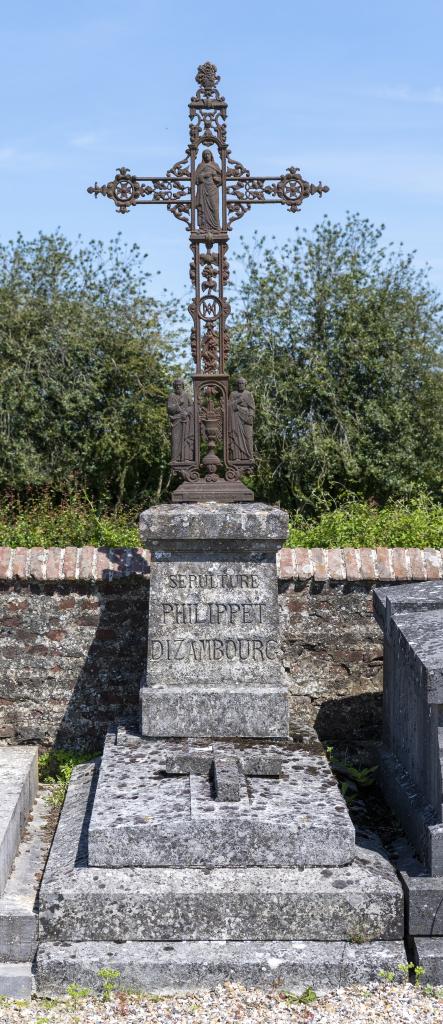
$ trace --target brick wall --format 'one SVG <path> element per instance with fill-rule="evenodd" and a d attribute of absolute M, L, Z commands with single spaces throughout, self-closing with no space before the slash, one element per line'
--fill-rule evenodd
<path fill-rule="evenodd" d="M 0 549 L 0 742 L 32 742 L 98 750 L 108 723 L 121 717 L 137 715 L 138 689 L 146 652 L 149 579 L 149 551 L 130 549 L 85 549 Z M 380 549 L 283 549 L 278 558 L 284 661 L 289 677 L 292 722 L 313 722 L 323 737 L 336 741 L 377 738 L 380 725 L 382 670 L 382 638 L 372 614 L 372 591 L 374 584 L 443 578 L 442 550 Z"/>

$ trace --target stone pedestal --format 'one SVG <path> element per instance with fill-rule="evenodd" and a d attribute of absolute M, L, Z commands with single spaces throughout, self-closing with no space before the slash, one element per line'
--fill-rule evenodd
<path fill-rule="evenodd" d="M 259 504 L 244 505 L 208 503 L 199 505 L 153 507 L 140 515 L 140 530 L 143 543 L 152 549 L 151 569 L 148 654 L 146 679 L 141 691 L 142 734 L 147 736 L 244 737 L 284 737 L 288 735 L 287 687 L 281 662 L 279 630 L 276 553 L 287 537 L 288 517 L 285 511 Z"/>
<path fill-rule="evenodd" d="M 287 535 L 287 513 L 266 506 L 207 503 L 202 505 L 172 505 L 151 509 L 141 516 L 141 535 L 152 554 L 147 669 L 141 692 L 141 735 L 121 727 L 108 734 L 100 767 L 82 766 L 74 772 L 43 882 L 40 897 L 40 943 L 37 960 L 37 985 L 42 993 L 60 993 L 72 982 L 97 988 L 99 969 L 112 966 L 121 972 L 121 985 L 156 992 L 207 988 L 229 979 L 302 991 L 309 984 L 320 990 L 350 979 L 368 982 L 403 959 L 403 891 L 382 852 L 356 847 L 354 828 L 322 747 L 314 732 L 292 739 L 288 736 L 287 684 L 281 663 L 275 555 Z"/>

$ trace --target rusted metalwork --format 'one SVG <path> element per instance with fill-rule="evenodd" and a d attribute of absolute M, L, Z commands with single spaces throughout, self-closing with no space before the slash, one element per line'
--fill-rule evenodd
<path fill-rule="evenodd" d="M 238 380 L 230 393 L 226 364 L 229 348 L 229 332 L 226 323 L 231 308 L 224 292 L 229 280 L 228 243 L 230 228 L 255 204 L 278 203 L 295 213 L 308 196 L 329 192 L 328 185 L 312 184 L 302 178 L 299 168 L 292 166 L 279 176 L 253 177 L 244 165 L 232 158 L 227 141 L 227 102 L 217 89 L 220 77 L 214 64 L 207 62 L 198 68 L 196 78 L 198 89 L 189 104 L 190 140 L 184 158 L 173 165 L 163 177 L 135 176 L 125 167 L 118 168 L 114 179 L 105 185 L 96 184 L 87 189 L 90 194 L 112 198 L 119 213 L 127 213 L 134 205 L 164 204 L 189 230 L 192 258 L 189 274 L 195 291 L 189 309 L 192 318 L 191 347 L 196 369 L 193 379 L 193 398 L 187 393 L 183 382 L 177 380 L 167 402 L 172 434 L 172 468 L 184 481 L 172 494 L 172 501 L 194 501 L 215 500 L 238 501 L 253 500 L 253 493 L 239 479 L 254 469 L 253 431 L 254 401 L 243 379 Z"/>

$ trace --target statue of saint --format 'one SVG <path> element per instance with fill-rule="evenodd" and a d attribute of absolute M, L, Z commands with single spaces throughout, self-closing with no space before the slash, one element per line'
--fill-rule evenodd
<path fill-rule="evenodd" d="M 211 150 L 205 149 L 202 153 L 202 159 L 196 169 L 195 176 L 197 186 L 196 197 L 197 218 L 199 230 L 211 232 L 220 230 L 219 213 L 219 188 L 222 182 L 221 169 L 215 162 Z"/>
<path fill-rule="evenodd" d="M 173 390 L 168 397 L 167 410 L 171 426 L 172 444 L 171 463 L 187 463 L 192 462 L 194 455 L 194 404 L 191 398 L 185 390 L 184 382 L 176 379 L 173 383 Z"/>
<path fill-rule="evenodd" d="M 231 392 L 228 405 L 228 425 L 230 458 L 234 462 L 247 462 L 251 464 L 254 460 L 253 445 L 253 424 L 255 412 L 255 404 L 253 396 L 246 388 L 246 381 L 241 377 L 237 379 L 236 389 Z"/>

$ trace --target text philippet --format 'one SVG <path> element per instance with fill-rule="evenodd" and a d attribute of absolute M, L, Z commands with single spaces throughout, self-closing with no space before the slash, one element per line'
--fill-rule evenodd
<path fill-rule="evenodd" d="M 259 624 L 263 622 L 263 610 L 266 606 L 261 602 L 241 602 L 177 603 L 163 602 L 162 607 L 162 621 L 164 625 L 182 624 L 199 625 L 197 624 L 212 625 Z"/>

